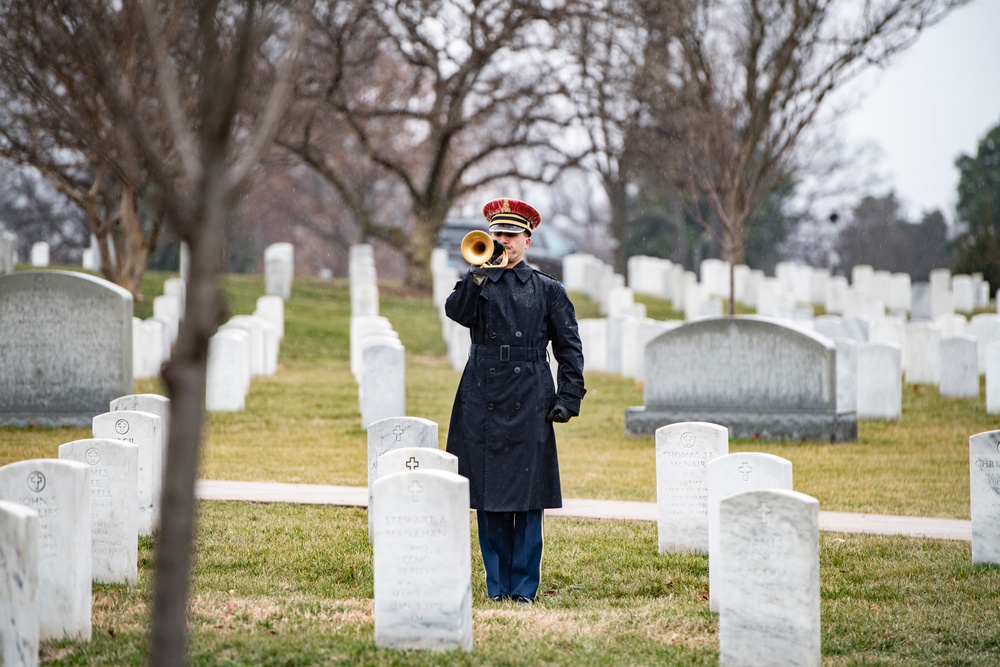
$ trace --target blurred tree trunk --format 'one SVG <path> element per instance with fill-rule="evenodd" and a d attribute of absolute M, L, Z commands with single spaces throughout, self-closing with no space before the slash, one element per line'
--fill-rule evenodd
<path fill-rule="evenodd" d="M 177 666 L 186 663 L 187 604 L 195 526 L 195 489 L 205 412 L 205 386 L 209 341 L 227 312 L 218 282 L 222 266 L 223 235 L 228 212 L 279 129 L 290 93 L 305 21 L 295 3 L 245 1 L 235 4 L 206 0 L 167 6 L 136 0 L 123 30 L 135 38 L 135 50 L 122 50 L 102 33 L 108 8 L 102 3 L 81 7 L 69 17 L 89 62 L 98 64 L 92 80 L 93 92 L 105 100 L 118 151 L 123 155 L 127 183 L 142 169 L 159 194 L 156 202 L 179 239 L 187 243 L 191 259 L 185 311 L 174 354 L 162 373 L 171 401 L 171 427 L 166 458 L 154 578 L 149 665 Z M 137 60 L 146 63 L 154 84 L 146 97 L 134 96 L 124 84 Z"/>

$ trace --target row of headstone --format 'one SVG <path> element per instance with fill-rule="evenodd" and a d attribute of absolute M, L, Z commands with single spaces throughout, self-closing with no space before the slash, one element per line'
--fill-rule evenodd
<path fill-rule="evenodd" d="M 398 334 L 389 320 L 379 314 L 377 275 L 371 245 L 358 244 L 351 247 L 349 262 L 349 279 L 351 299 L 350 336 L 350 358 L 351 370 L 357 384 L 362 429 L 378 421 L 391 417 L 400 417 L 406 415 L 406 353 Z"/>
<path fill-rule="evenodd" d="M 4 231 L 0 231 L 0 275 L 4 275 L 13 273 L 17 262 L 17 257 L 16 236 L 9 232 Z"/>
<path fill-rule="evenodd" d="M 952 275 L 946 268 L 931 271 L 928 282 L 912 283 L 908 274 L 876 270 L 867 264 L 852 267 L 850 278 L 832 275 L 828 269 L 810 267 L 793 262 L 778 262 L 773 279 L 742 264 L 732 270 L 733 291 L 737 301 L 756 309 L 757 315 L 793 319 L 799 306 L 822 306 L 828 314 L 877 316 L 887 314 L 910 315 L 913 320 L 926 320 L 950 313 L 968 313 L 990 306 L 989 285 L 980 273 Z M 703 312 L 702 302 L 713 300 L 728 300 L 730 292 L 730 268 L 728 263 L 718 259 L 707 259 L 700 262 L 698 275 L 668 260 L 645 256 L 629 257 L 627 269 L 628 285 L 638 293 L 651 295 L 669 301 L 689 319 Z M 607 279 L 595 277 L 593 270 L 598 259 L 578 257 L 570 261 L 572 268 L 566 276 L 568 289 L 584 290 L 597 302 L 603 299 L 594 282 Z M 710 316 L 714 307 L 710 306 L 705 314 Z"/>
<path fill-rule="evenodd" d="M 438 448 L 438 425 L 423 418 L 401 416 L 382 419 L 368 426 L 369 538 L 373 545 L 375 638 L 377 647 L 399 649 L 472 650 L 472 613 L 469 496 L 468 480 L 458 474 L 457 457 Z"/>
<path fill-rule="evenodd" d="M 252 380 L 257 377 L 276 375 L 284 324 L 284 301 L 280 296 L 266 295 L 258 298 L 254 315 L 234 315 L 209 339 L 208 363 L 206 381 L 206 409 L 210 411 L 244 411 Z"/>
<path fill-rule="evenodd" d="M 708 555 L 710 608 L 719 612 L 720 665 L 772 664 L 779 655 L 784 664 L 820 665 L 821 656 L 818 501 L 792 490 L 792 464 L 785 459 L 765 453 L 728 453 L 729 430 L 717 424 L 702 422 L 687 422 L 665 425 L 655 432 L 658 535 L 659 553 L 699 553 Z"/>
<path fill-rule="evenodd" d="M 178 277 L 166 279 L 163 288 L 163 293 L 153 298 L 153 315 L 145 319 L 133 318 L 133 366 L 135 378 L 153 378 L 159 376 L 162 365 L 170 360 L 173 347 L 176 342 L 185 310 L 186 283 Z"/>
<path fill-rule="evenodd" d="M 4 578 L 0 598 L 0 664 L 37 664 L 39 640 L 91 640 L 92 582 L 137 586 L 138 582 L 138 538 L 155 528 L 162 474 L 163 438 L 169 418 L 169 400 L 159 395 L 139 394 L 119 397 L 109 404 L 111 411 L 93 417 L 93 437 L 58 445 L 58 458 L 29 459 L 0 466 L 0 576 Z"/>

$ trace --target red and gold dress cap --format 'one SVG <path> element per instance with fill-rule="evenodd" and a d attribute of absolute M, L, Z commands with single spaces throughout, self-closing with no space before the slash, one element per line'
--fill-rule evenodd
<path fill-rule="evenodd" d="M 525 232 L 530 235 L 533 229 L 541 224 L 541 217 L 535 208 L 520 200 L 507 198 L 494 199 L 483 206 L 483 213 L 489 224 L 490 232 Z"/>

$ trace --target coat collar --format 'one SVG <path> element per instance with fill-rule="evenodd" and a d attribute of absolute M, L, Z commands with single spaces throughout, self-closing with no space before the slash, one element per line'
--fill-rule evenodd
<path fill-rule="evenodd" d="M 515 266 L 511 268 L 490 268 L 488 271 L 488 276 L 491 282 L 495 282 L 501 279 L 506 271 L 511 271 L 517 278 L 520 283 L 526 283 L 535 271 L 523 260 Z"/>

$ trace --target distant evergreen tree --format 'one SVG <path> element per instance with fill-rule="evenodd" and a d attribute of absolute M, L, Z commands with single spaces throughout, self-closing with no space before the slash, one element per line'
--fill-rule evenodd
<path fill-rule="evenodd" d="M 963 231 L 955 240 L 956 272 L 966 273 L 981 272 L 990 285 L 991 293 L 1000 288 L 1000 123 L 992 128 L 980 142 L 975 157 L 961 155 L 955 163 L 960 171 L 957 211 L 958 221 Z"/>
<path fill-rule="evenodd" d="M 894 192 L 881 197 L 866 196 L 853 209 L 850 223 L 841 231 L 836 245 L 840 273 L 850 276 L 850 269 L 857 265 L 871 265 L 877 270 L 909 274 L 913 281 L 926 281 L 933 268 L 951 268 L 948 240 L 948 227 L 943 215 L 939 211 L 927 212 L 919 223 L 912 223 L 904 217 Z"/>

